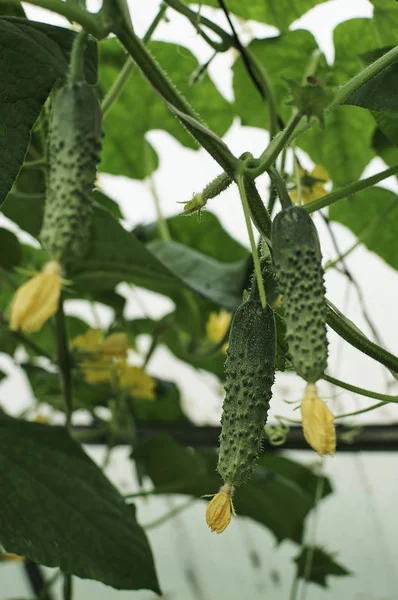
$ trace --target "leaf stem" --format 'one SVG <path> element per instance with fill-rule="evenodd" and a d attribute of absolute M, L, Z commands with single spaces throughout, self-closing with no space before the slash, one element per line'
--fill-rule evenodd
<path fill-rule="evenodd" d="M 379 402 L 363 409 L 362 409 L 348 413 L 346 413 L 333 416 L 335 420 L 338 419 L 347 417 L 354 416 L 368 412 L 376 409 L 386 405 L 388 403 L 384 402 Z"/>
<path fill-rule="evenodd" d="M 245 185 L 245 176 L 243 172 L 237 175 L 237 181 L 238 185 L 243 209 L 253 258 L 255 272 L 260 300 L 263 308 L 265 308 L 267 303 L 265 291 L 257 248 L 254 238 L 252 225 L 251 221 L 250 212 Z"/>
<path fill-rule="evenodd" d="M 398 403 L 398 396 L 394 396 L 371 391 L 351 384 L 340 380 L 333 377 L 325 374 L 323 377 L 324 380 L 334 385 L 352 392 L 369 398 L 381 400 L 383 404 L 388 403 Z"/>
<path fill-rule="evenodd" d="M 250 169 L 250 172 L 253 177 L 257 177 L 266 171 L 276 160 L 281 151 L 287 146 L 302 117 L 300 113 L 295 113 L 290 120 L 284 129 L 275 136 L 259 158 L 259 165 Z"/>
<path fill-rule="evenodd" d="M 56 315 L 56 330 L 57 352 L 57 356 L 64 402 L 66 418 L 66 426 L 69 432 L 71 432 L 71 423 L 73 406 L 72 399 L 72 388 L 71 365 L 64 312 L 63 307 L 63 299 L 61 297 Z"/>
<path fill-rule="evenodd" d="M 87 33 L 83 28 L 77 35 L 74 40 L 71 53 L 68 77 L 69 81 L 73 83 L 78 82 L 84 80 L 84 54 L 86 46 L 87 38 L 88 37 Z"/>
<path fill-rule="evenodd" d="M 73 582 L 72 575 L 64 573 L 63 592 L 63 600 L 72 600 L 73 596 Z"/>
<path fill-rule="evenodd" d="M 391 176 L 398 174 L 398 164 L 370 177 L 346 185 L 337 190 L 318 199 L 308 203 L 303 208 L 309 213 L 311 213 L 321 209 L 358 192 L 373 186 L 379 182 Z"/>
<path fill-rule="evenodd" d="M 190 498 L 189 500 L 182 504 L 176 506 L 164 515 L 152 521 L 147 524 L 141 526 L 146 530 L 153 529 L 161 525 L 188 508 L 195 502 L 196 502 L 197 498 Z"/>
<path fill-rule="evenodd" d="M 134 71 L 136 67 L 134 60 L 130 57 L 128 57 L 117 77 L 108 91 L 103 100 L 101 105 L 103 120 L 107 117 L 112 107 L 120 97 L 127 83 Z M 158 12 L 149 27 L 143 38 L 143 43 L 145 44 L 149 42 L 154 32 L 164 16 L 167 9 L 166 5 L 162 4 Z"/>
<path fill-rule="evenodd" d="M 98 39 L 103 39 L 108 33 L 101 25 L 96 15 L 90 13 L 81 7 L 78 3 L 72 2 L 65 2 L 62 0 L 25 0 L 30 4 L 49 10 L 65 17 L 72 22 L 77 22 L 89 33 Z M 20 0 L 0 0 L 0 4 L 10 4 L 20 6 Z"/>

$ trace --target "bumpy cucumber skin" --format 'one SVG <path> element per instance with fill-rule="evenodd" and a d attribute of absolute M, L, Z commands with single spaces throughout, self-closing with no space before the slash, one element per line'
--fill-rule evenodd
<path fill-rule="evenodd" d="M 58 90 L 55 97 L 48 136 L 48 165 L 46 189 L 46 202 L 40 240 L 44 248 L 52 258 L 65 262 L 83 257 L 89 245 L 91 218 L 93 208 L 91 198 L 95 182 L 97 168 L 100 158 L 102 131 L 101 124 L 101 110 L 97 96 L 93 88 L 85 82 L 68 83 Z"/>
<path fill-rule="evenodd" d="M 322 258 L 317 231 L 311 218 L 303 208 L 294 206 L 283 210 L 274 219 L 272 231 L 273 258 L 279 290 L 283 297 L 283 306 L 286 325 L 286 337 L 292 362 L 297 374 L 310 383 L 314 383 L 322 377 L 327 365 L 328 347 L 326 328 L 326 308 L 324 280 L 324 273 L 321 262 Z"/>
<path fill-rule="evenodd" d="M 248 300 L 237 309 L 232 322 L 226 364 L 226 382 L 225 387 L 226 395 L 223 406 L 222 427 L 218 465 L 218 471 L 225 483 L 237 486 L 242 484 L 250 477 L 261 447 L 261 441 L 272 394 L 271 388 L 274 381 L 276 354 L 276 335 L 273 311 L 268 305 L 264 310 L 258 300 Z"/>

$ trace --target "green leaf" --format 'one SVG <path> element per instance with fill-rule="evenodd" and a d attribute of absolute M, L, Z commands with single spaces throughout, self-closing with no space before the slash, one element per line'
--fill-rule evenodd
<path fill-rule="evenodd" d="M 128 232 L 106 211 L 98 207 L 95 212 L 92 229 L 92 236 L 90 248 L 84 260 L 73 264 L 69 275 L 78 291 L 100 291 L 111 290 L 122 280 L 151 288 L 151 282 L 154 281 L 158 290 L 167 293 L 183 286 L 191 289 L 222 306 L 235 308 L 240 300 L 240 286 L 243 264 L 239 262 L 224 264 L 174 242 L 154 242 L 146 246 L 139 242 L 133 234 Z"/>
<path fill-rule="evenodd" d="M 335 84 L 340 85 L 352 77 L 363 69 L 363 64 L 362 55 L 369 51 L 380 47 L 381 44 L 374 27 L 372 20 L 364 18 L 357 18 L 342 22 L 336 27 L 333 33 L 333 37 L 335 49 L 335 59 L 333 71 L 333 80 Z"/>
<path fill-rule="evenodd" d="M 372 78 L 349 96 L 344 102 L 344 104 L 350 104 L 374 111 L 378 111 L 390 117 L 398 118 L 398 62 L 395 62 Z"/>
<path fill-rule="evenodd" d="M 136 70 L 131 77 L 121 96 L 105 120 L 104 125 L 106 143 L 102 154 L 101 171 L 141 179 L 149 175 L 157 166 L 157 156 L 154 149 L 145 139 L 146 132 L 156 129 L 162 129 L 174 136 L 179 142 L 190 148 L 197 148 L 197 144 L 166 106 L 163 101 L 153 90 L 140 72 Z M 198 67 L 198 62 L 188 49 L 178 45 L 164 42 L 151 42 L 149 46 L 150 50 L 174 83 L 198 112 L 209 128 L 219 135 L 223 135 L 232 123 L 232 110 L 230 105 L 219 93 L 206 73 L 198 85 L 190 85 L 190 78 Z M 126 59 L 126 55 L 116 39 L 101 42 L 100 82 L 105 91 L 109 90 Z"/>
<path fill-rule="evenodd" d="M 305 13 L 315 6 L 327 0 L 296 0 L 293 2 L 290 0 L 267 0 L 267 3 L 263 0 L 250 0 L 250 2 L 242 2 L 242 0 L 229 0 L 226 3 L 229 10 L 233 13 L 246 19 L 254 20 L 272 25 L 283 31 L 287 30 L 290 24 L 301 17 Z M 204 0 L 203 4 L 214 6 L 218 8 L 220 7 L 218 0 Z"/>
<path fill-rule="evenodd" d="M 370 0 L 374 6 L 374 11 L 373 20 L 375 28 L 382 44 L 394 46 L 398 43 L 398 4 L 389 0 Z"/>
<path fill-rule="evenodd" d="M 22 256 L 22 252 L 20 244 L 15 234 L 4 228 L 0 228 L 0 266 L 7 270 L 13 269 L 16 266 L 20 264 Z"/>
<path fill-rule="evenodd" d="M 55 82 L 66 74 L 68 69 L 68 58 L 75 34 L 67 30 L 40 23 L 32 22 L 24 19 L 0 18 L 0 35 L 2 42 L 2 51 L 0 57 L 0 75 L 2 83 L 2 92 L 0 100 L 0 152 L 2 167 L 0 174 L 0 205 L 2 204 L 17 176 L 24 159 L 30 139 L 30 132 Z M 93 42 L 87 47 L 92 66 L 96 64 L 95 43 Z"/>
<path fill-rule="evenodd" d="M 375 132 L 372 141 L 372 146 L 375 151 L 384 161 L 388 166 L 393 166 L 398 164 L 398 144 L 393 144 L 381 129 L 377 128 Z M 395 130 L 398 137 L 398 126 L 397 128 L 398 122 L 394 123 L 395 120 L 385 117 L 387 119 L 391 121 L 391 129 L 389 128 L 395 138 Z"/>
<path fill-rule="evenodd" d="M 182 214 L 169 218 L 166 221 L 172 240 L 180 243 L 224 263 L 228 263 L 238 261 L 247 258 L 248 254 L 248 250 L 228 234 L 216 216 L 210 212 L 202 211 L 199 221 L 196 215 L 188 216 Z M 145 243 L 157 239 L 161 239 L 157 222 L 146 225 L 140 226 L 134 231 L 139 238 Z"/>
<path fill-rule="evenodd" d="M 335 553 L 329 553 L 322 548 L 315 546 L 316 547 L 303 546 L 300 553 L 293 559 L 297 566 L 298 577 L 317 584 L 323 587 L 327 588 L 328 584 L 326 580 L 327 577 L 332 575 L 337 576 L 342 576 L 351 575 L 351 572 L 335 561 Z M 311 565 L 311 570 L 309 574 L 306 573 L 306 565 L 309 558 L 309 553 L 311 553 L 312 559 Z"/>
<path fill-rule="evenodd" d="M 304 519 L 313 506 L 314 488 L 318 479 L 308 468 L 287 459 L 268 464 L 266 456 L 261 456 L 253 477 L 242 489 L 237 489 L 234 498 L 234 504 L 238 515 L 250 517 L 270 529 L 278 541 L 288 538 L 298 542 L 302 539 Z M 134 450 L 133 456 L 158 488 L 177 493 L 187 494 L 199 498 L 206 494 L 216 493 L 222 483 L 220 477 L 215 473 L 217 457 L 215 452 L 195 451 L 182 447 L 170 438 L 163 437 L 144 440 Z M 322 498 L 330 493 L 331 488 L 325 477 Z"/>
<path fill-rule="evenodd" d="M 244 261 L 240 261 L 232 263 L 222 263 L 177 242 L 170 242 L 157 241 L 147 244 L 151 251 L 159 260 L 166 267 L 179 279 L 192 289 L 220 306 L 233 310 L 240 304 L 242 296 L 241 284 L 243 275 Z"/>
<path fill-rule="evenodd" d="M 25 11 L 20 3 L 9 2 L 5 2 L 0 5 L 0 16 L 9 16 L 22 18 L 26 18 Z"/>
<path fill-rule="evenodd" d="M 318 47 L 314 37 L 308 30 L 294 30 L 276 37 L 254 40 L 249 44 L 248 49 L 254 56 L 267 74 L 278 102 L 278 110 L 283 118 L 287 119 L 291 113 L 291 108 L 285 104 L 289 97 L 289 90 L 285 80 L 287 79 L 301 81 L 308 64 L 309 57 Z M 265 128 L 268 122 L 268 109 L 253 86 L 242 59 L 238 58 L 235 62 L 233 68 L 233 86 L 235 98 L 234 113 L 241 118 L 242 125 Z M 317 75 L 321 80 L 325 75 L 325 60 L 321 59 Z"/>
<path fill-rule="evenodd" d="M 353 107 L 337 107 L 326 120 L 325 130 L 316 125 L 298 138 L 297 144 L 309 154 L 314 162 L 325 167 L 336 186 L 340 186 L 358 179 L 366 166 L 374 155 L 371 145 L 372 136 L 375 128 L 374 121 L 369 113 Z"/>
<path fill-rule="evenodd" d="M 365 238 L 364 242 L 368 249 L 376 253 L 394 268 L 398 270 L 398 256 L 396 250 L 397 221 L 398 217 L 398 197 L 392 192 L 376 186 L 362 191 L 349 198 L 340 201 L 329 208 L 329 214 L 330 218 L 343 224 L 351 230 L 355 235 L 359 236 L 368 228 L 375 224 L 377 229 L 371 231 L 370 235 Z"/>
<path fill-rule="evenodd" d="M 69 436 L 64 428 L 20 421 L 9 418 L 0 420 L 0 474 L 2 483 L 0 491 L 0 537 L 2 545 L 10 552 L 14 552 L 46 566 L 59 567 L 66 572 L 84 578 L 95 579 L 118 589 L 150 589 L 159 593 L 159 589 L 150 548 L 144 533 L 137 523 L 131 509 L 101 471 Z"/>

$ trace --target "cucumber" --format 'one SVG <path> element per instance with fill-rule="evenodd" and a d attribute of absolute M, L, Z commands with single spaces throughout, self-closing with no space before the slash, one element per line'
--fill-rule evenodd
<path fill-rule="evenodd" d="M 91 219 L 93 207 L 91 198 L 94 187 L 97 169 L 100 158 L 102 131 L 101 122 L 101 110 L 97 96 L 93 88 L 85 81 L 67 83 L 56 92 L 50 123 L 47 154 L 48 164 L 46 188 L 46 200 L 43 223 L 40 235 L 40 240 L 44 248 L 52 258 L 64 263 L 71 260 L 83 258 L 89 244 Z"/>
<path fill-rule="evenodd" d="M 232 322 L 227 353 L 226 368 L 225 398 L 223 408 L 218 471 L 225 483 L 231 486 L 241 485 L 250 477 L 260 450 L 262 437 L 272 394 L 271 388 L 274 381 L 276 354 L 276 341 L 275 322 L 272 310 L 268 305 L 264 310 L 259 300 L 249 299 L 237 309 Z"/>
<path fill-rule="evenodd" d="M 292 362 L 297 374 L 310 383 L 314 383 L 322 377 L 327 366 L 328 346 L 326 330 L 326 321 L 327 307 L 325 299 L 324 274 L 321 262 L 322 258 L 317 231 L 311 218 L 302 207 L 292 206 L 281 211 L 274 219 L 272 230 L 273 261 L 279 290 L 283 297 L 283 307 L 286 326 L 286 337 Z"/>

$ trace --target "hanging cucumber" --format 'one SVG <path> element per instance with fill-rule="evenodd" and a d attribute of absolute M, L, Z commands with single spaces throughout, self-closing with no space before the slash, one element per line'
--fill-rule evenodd
<path fill-rule="evenodd" d="M 314 383 L 322 377 L 327 366 L 328 346 L 326 331 L 326 306 L 323 268 L 321 262 L 321 253 L 317 231 L 311 218 L 302 207 L 292 206 L 282 210 L 274 220 L 272 230 L 273 261 L 279 289 L 283 297 L 283 306 L 286 325 L 286 337 L 292 362 L 297 374 L 310 383 Z"/>
<path fill-rule="evenodd" d="M 74 259 L 81 259 L 86 252 L 90 237 L 91 216 L 93 208 L 91 199 L 96 177 L 97 165 L 100 160 L 102 130 L 101 125 L 101 110 L 95 90 L 85 81 L 69 81 L 56 92 L 49 129 L 48 154 L 48 171 L 46 189 L 46 202 L 40 239 L 43 246 L 52 258 L 64 263 Z"/>
<path fill-rule="evenodd" d="M 226 395 L 223 406 L 222 427 L 218 465 L 217 469 L 225 484 L 209 504 L 206 515 L 207 522 L 212 531 L 221 533 L 229 523 L 233 509 L 232 498 L 233 487 L 243 484 L 251 475 L 260 451 L 264 427 L 266 423 L 272 393 L 271 389 L 274 381 L 276 354 L 276 341 L 275 322 L 273 312 L 269 305 L 263 310 L 260 300 L 249 299 L 237 309 L 232 322 L 226 364 L 226 382 L 225 387 Z"/>

